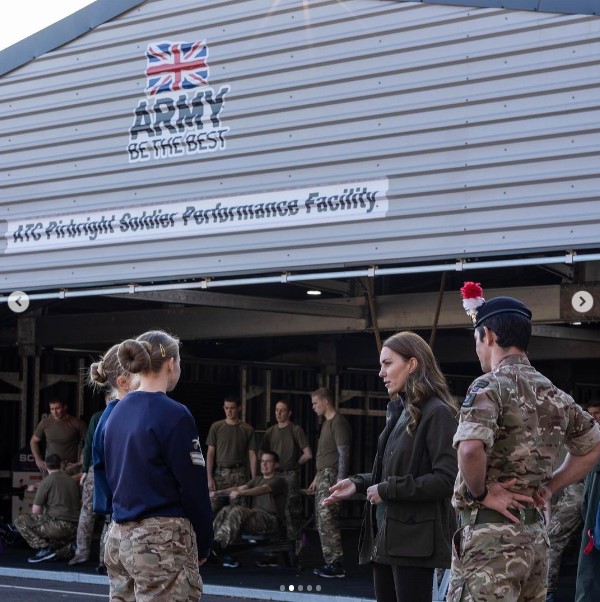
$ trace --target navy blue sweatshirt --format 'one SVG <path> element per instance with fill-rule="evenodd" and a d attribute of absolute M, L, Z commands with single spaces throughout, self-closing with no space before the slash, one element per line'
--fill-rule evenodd
<path fill-rule="evenodd" d="M 105 463 L 104 443 L 106 422 L 112 411 L 119 400 L 117 399 L 111 401 L 107 406 L 101 416 L 93 436 L 92 454 L 94 469 L 94 478 L 93 509 L 95 513 L 106 515 L 112 514 L 112 494 L 106 478 Z"/>
<path fill-rule="evenodd" d="M 118 523 L 159 516 L 185 517 L 190 519 L 196 534 L 199 558 L 208 557 L 213 538 L 212 517 L 204 458 L 201 450 L 199 437 L 193 417 L 187 408 L 160 392 L 133 391 L 129 393 L 115 406 L 106 423 L 104 445 L 106 473 L 109 486 L 113 494 L 113 519 Z"/>

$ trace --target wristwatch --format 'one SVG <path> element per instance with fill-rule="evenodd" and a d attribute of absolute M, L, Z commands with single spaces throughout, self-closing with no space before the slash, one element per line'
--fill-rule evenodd
<path fill-rule="evenodd" d="M 466 498 L 471 501 L 478 502 L 482 502 L 487 496 L 489 491 L 488 490 L 487 485 L 486 485 L 483 493 L 478 496 L 474 496 L 467 487 L 466 492 Z"/>

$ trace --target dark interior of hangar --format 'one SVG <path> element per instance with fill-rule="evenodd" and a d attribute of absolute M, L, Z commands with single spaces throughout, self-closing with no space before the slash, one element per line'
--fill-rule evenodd
<path fill-rule="evenodd" d="M 487 289 L 514 296 L 528 295 L 534 314 L 533 339 L 528 353 L 535 366 L 582 403 L 600 395 L 600 327 L 594 314 L 575 321 L 564 309 L 564 297 L 575 285 L 595 291 L 597 266 L 553 268 L 535 266 L 468 273 L 432 274 L 313 282 L 301 285 L 281 284 L 200 291 L 192 290 L 113 297 L 94 297 L 33 302 L 26 313 L 18 317 L 4 305 L 0 306 L 0 398 L 1 402 L 0 469 L 5 476 L 9 473 L 13 456 L 26 445 L 50 398 L 61 398 L 69 403 L 70 411 L 88 420 L 104 403 L 84 382 L 89 364 L 115 342 L 153 328 L 164 328 L 182 339 L 182 377 L 172 396 L 190 407 L 200 431 L 205 437 L 211 422 L 223 418 L 222 398 L 230 393 L 242 398 L 245 418 L 260 434 L 273 422 L 272 406 L 280 397 L 292 400 L 295 418 L 314 442 L 319 428 L 310 404 L 310 392 L 323 385 L 334 390 L 340 410 L 350 419 L 357 444 L 353 452 L 352 471 L 367 470 L 373 456 L 376 439 L 384 419 L 387 396 L 378 376 L 378 342 L 400 329 L 413 329 L 431 343 L 455 396 L 463 397 L 470 382 L 482 373 L 474 351 L 472 330 L 462 309 L 458 290 L 465 279 L 481 281 Z M 308 297 L 307 290 L 318 290 L 321 295 Z"/>

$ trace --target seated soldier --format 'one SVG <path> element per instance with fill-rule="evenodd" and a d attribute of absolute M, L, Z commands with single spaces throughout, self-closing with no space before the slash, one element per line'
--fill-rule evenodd
<path fill-rule="evenodd" d="M 80 508 L 80 494 L 78 484 L 69 476 L 60 470 L 61 464 L 61 458 L 55 454 L 51 454 L 46 457 L 46 463 L 49 474 L 44 478 L 37 489 L 32 508 L 32 514 L 18 516 L 14 522 L 15 527 L 30 546 L 39 551 L 27 560 L 31 563 L 35 563 L 56 558 L 68 558 L 70 551 L 70 546 L 76 534 Z"/>
<path fill-rule="evenodd" d="M 274 534 L 279 535 L 285 532 L 284 528 L 287 487 L 286 481 L 275 473 L 279 465 L 279 457 L 275 452 L 265 451 L 262 455 L 260 462 L 261 476 L 253 479 L 243 485 L 228 488 L 210 493 L 211 497 L 227 494 L 231 502 L 239 497 L 249 497 L 251 504 L 250 508 L 239 505 L 228 505 L 220 510 L 213 521 L 214 537 L 213 549 L 218 553 L 225 549 L 237 540 L 242 532 L 254 535 Z M 223 561 L 223 566 L 229 568 L 236 568 L 240 563 L 232 556 L 224 556 Z"/>

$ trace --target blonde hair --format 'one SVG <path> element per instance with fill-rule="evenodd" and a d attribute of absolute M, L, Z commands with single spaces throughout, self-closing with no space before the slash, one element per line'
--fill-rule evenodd
<path fill-rule="evenodd" d="M 119 345 L 115 344 L 98 361 L 91 364 L 88 376 L 88 383 L 95 388 L 104 392 L 104 394 L 112 398 L 116 397 L 118 390 L 118 386 L 117 379 L 121 376 L 128 376 L 129 372 L 119 363 L 118 354 Z"/>
<path fill-rule="evenodd" d="M 122 367 L 129 372 L 136 374 L 140 373 L 159 372 L 164 362 L 172 358 L 179 359 L 179 339 L 159 330 L 146 332 L 135 339 L 129 339 L 122 342 L 118 347 L 118 359 Z"/>

